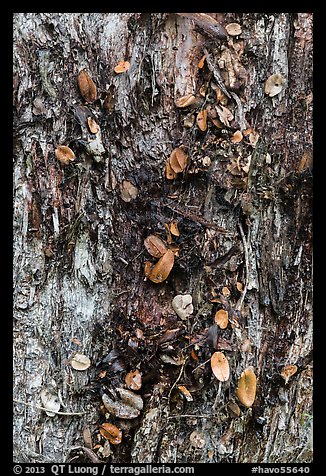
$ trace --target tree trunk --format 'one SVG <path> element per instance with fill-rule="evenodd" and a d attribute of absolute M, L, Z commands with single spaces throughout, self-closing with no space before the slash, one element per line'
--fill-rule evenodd
<path fill-rule="evenodd" d="M 101 13 L 87 14 L 27 13 L 14 15 L 14 344 L 14 458 L 16 462 L 108 461 L 115 462 L 310 462 L 312 458 L 312 288 L 311 284 L 312 226 L 312 14 L 278 14 L 209 14 L 218 24 L 200 14 Z M 116 399 L 115 388 L 126 388 L 125 376 L 138 368 L 143 380 L 139 393 L 145 405 L 136 418 L 127 419 L 104 406 L 105 397 Z M 145 248 L 144 239 L 151 234 L 159 235 L 175 253 L 173 270 L 161 284 L 144 275 L 145 261 L 158 262 Z M 237 388 L 242 371 L 251 366 L 258 380 L 254 404 L 246 406 L 237 399 Z M 165 175 L 166 162 L 172 151 L 180 146 L 190 159 L 186 169 L 168 180 Z M 224 382 L 215 378 L 209 360 L 215 351 L 223 352 L 230 365 L 230 378 Z M 172 300 L 177 294 L 191 294 L 194 312 L 183 320 L 172 310 Z M 122 429 L 122 443 L 110 445 L 98 428 L 107 421 Z M 76 78 L 83 69 L 94 82 L 98 91 L 81 91 Z M 76 158 L 66 166 L 54 154 L 58 145 L 69 146 Z M 221 309 L 228 311 L 229 324 L 224 330 L 214 323 L 215 312 Z M 88 356 L 92 365 L 83 371 L 73 368 L 76 353 Z M 196 97 L 188 107 L 180 107 L 178 100 L 187 94 Z M 119 61 L 129 61 L 129 70 L 119 73 L 113 71 Z M 172 220 L 177 222 L 180 236 L 168 234 Z M 207 125 L 196 120 L 201 110 L 208 111 Z M 236 37 L 228 24 L 237 22 L 242 30 Z M 285 373 L 290 364 L 295 373 L 287 379 Z M 51 405 L 58 413 L 46 414 Z M 197 65 L 205 53 L 203 65 Z"/>

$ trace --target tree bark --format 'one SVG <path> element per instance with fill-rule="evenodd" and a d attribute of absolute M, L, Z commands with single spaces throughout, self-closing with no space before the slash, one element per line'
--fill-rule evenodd
<path fill-rule="evenodd" d="M 208 13 L 220 26 L 238 22 L 242 30 L 239 36 L 215 35 L 213 26 L 186 14 L 112 13 L 21 13 L 14 16 L 14 457 L 16 462 L 42 462 L 89 461 L 90 454 L 105 462 L 310 462 L 312 458 L 312 218 L 312 14 Z M 167 280 L 157 285 L 144 277 L 144 261 L 153 260 L 144 247 L 144 238 L 153 233 L 166 240 L 166 225 L 177 219 L 180 235 L 171 237 L 179 249 Z M 145 405 L 137 418 L 127 420 L 110 414 L 103 406 L 102 395 L 125 386 L 125 375 L 138 367 L 144 383 L 138 392 Z M 246 367 L 251 366 L 257 377 L 257 392 L 253 407 L 245 408 L 235 396 L 239 378 Z M 165 178 L 165 164 L 173 149 L 182 146 L 189 158 L 189 167 L 174 180 Z M 209 361 L 215 351 L 223 351 L 230 364 L 230 378 L 222 383 L 213 375 Z M 199 111 L 216 106 L 218 100 L 233 114 L 233 118 L 216 115 L 202 132 L 195 121 Z M 170 304 L 176 294 L 192 294 L 194 312 L 187 320 L 179 319 Z M 77 76 L 84 68 L 97 87 L 97 100 L 86 104 L 78 87 Z M 122 443 L 109 446 L 98 429 L 105 420 L 123 429 Z M 65 166 L 54 157 L 57 144 L 71 147 L 76 160 Z M 265 92 L 266 80 L 273 74 L 280 74 L 281 91 L 272 98 Z M 89 357 L 92 365 L 84 371 L 75 370 L 70 363 L 77 352 Z M 229 325 L 224 331 L 214 325 L 214 314 L 221 307 L 229 312 Z M 50 416 L 40 408 L 47 404 L 44 392 L 52 396 L 59 413 Z M 191 93 L 197 100 L 187 108 L 177 107 L 176 100 Z M 287 381 L 280 375 L 286 365 L 295 365 L 298 371 Z M 121 60 L 131 63 L 127 72 L 115 73 L 113 69 Z M 98 134 L 91 134 L 86 118 L 92 117 L 100 127 Z M 238 405 L 242 413 L 237 417 L 230 409 L 230 401 Z M 193 398 L 188 402 L 179 385 L 186 387 Z M 125 196 L 130 181 L 136 196 Z M 236 143 L 234 132 L 242 131 L 243 139 Z M 197 66 L 205 53 L 203 69 Z"/>

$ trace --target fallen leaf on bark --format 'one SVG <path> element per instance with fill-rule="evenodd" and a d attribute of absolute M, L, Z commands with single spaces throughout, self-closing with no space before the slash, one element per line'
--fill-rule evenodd
<path fill-rule="evenodd" d="M 243 138 L 243 136 L 240 130 L 237 131 L 233 134 L 231 138 L 231 142 L 235 144 L 241 142 Z"/>
<path fill-rule="evenodd" d="M 125 380 L 126 385 L 128 389 L 132 390 L 136 390 L 136 391 L 140 389 L 142 385 L 142 378 L 140 373 L 138 369 L 134 370 L 136 371 L 131 371 L 126 375 Z"/>
<path fill-rule="evenodd" d="M 224 382 L 228 380 L 230 375 L 230 370 L 228 361 L 224 354 L 221 352 L 216 352 L 212 355 L 211 360 L 211 367 L 213 372 L 215 376 L 219 381 Z"/>
<path fill-rule="evenodd" d="M 284 79 L 283 78 L 280 74 L 273 74 L 266 80 L 264 88 L 265 94 L 266 94 L 270 97 L 274 97 L 275 96 L 281 92 L 283 88 Z"/>
<path fill-rule="evenodd" d="M 170 225 L 170 232 L 175 236 L 179 237 L 180 235 L 180 233 L 178 227 L 178 222 L 175 220 L 173 220 Z"/>
<path fill-rule="evenodd" d="M 184 108 L 189 106 L 190 105 L 195 103 L 196 102 L 196 98 L 194 95 L 190 94 L 188 95 L 183 96 L 177 100 L 176 101 L 176 106 L 179 108 Z"/>
<path fill-rule="evenodd" d="M 291 376 L 292 376 L 296 373 L 298 369 L 296 365 L 288 365 L 284 367 L 281 373 L 282 378 L 284 379 L 286 384 L 287 384 Z"/>
<path fill-rule="evenodd" d="M 119 74 L 122 73 L 126 72 L 130 67 L 130 63 L 127 61 L 120 61 L 115 67 L 114 69 L 115 73 Z"/>
<path fill-rule="evenodd" d="M 101 435 L 106 439 L 110 441 L 110 443 L 116 445 L 121 443 L 122 439 L 122 432 L 119 428 L 114 425 L 110 423 L 104 423 L 100 426 L 99 430 Z"/>
<path fill-rule="evenodd" d="M 200 69 L 202 69 L 204 67 L 204 63 L 206 58 L 206 55 L 204 55 L 200 60 L 198 63 L 197 67 Z"/>
<path fill-rule="evenodd" d="M 217 311 L 214 318 L 215 322 L 221 329 L 225 329 L 228 325 L 228 313 L 226 310 L 220 309 L 222 310 Z"/>
<path fill-rule="evenodd" d="M 167 252 L 167 248 L 164 242 L 158 236 L 154 235 L 149 235 L 144 241 L 144 245 L 149 254 L 157 258 L 161 257 Z"/>
<path fill-rule="evenodd" d="M 242 404 L 248 408 L 252 406 L 254 402 L 256 395 L 256 391 L 257 381 L 256 376 L 252 367 L 247 367 L 242 373 L 238 383 L 238 387 L 236 393 L 239 400 Z"/>
<path fill-rule="evenodd" d="M 89 129 L 91 133 L 96 134 L 98 133 L 100 129 L 99 126 L 92 117 L 88 117 L 87 121 Z"/>
<path fill-rule="evenodd" d="M 55 155 L 58 161 L 59 160 L 63 165 L 67 165 L 71 162 L 75 160 L 75 155 L 73 151 L 67 146 L 62 145 L 58 145 L 55 150 Z"/>
<path fill-rule="evenodd" d="M 79 73 L 78 78 L 78 83 L 81 94 L 85 101 L 89 103 L 95 101 L 97 97 L 97 90 L 96 86 L 94 82 L 84 69 Z"/>
<path fill-rule="evenodd" d="M 170 159 L 168 159 L 166 160 L 165 175 L 168 180 L 173 180 L 177 178 L 177 173 L 175 173 L 171 166 L 170 161 Z"/>
<path fill-rule="evenodd" d="M 167 278 L 173 267 L 174 263 L 174 255 L 172 251 L 168 250 L 159 260 L 153 267 L 148 277 L 152 282 L 157 283 L 161 283 Z"/>
<path fill-rule="evenodd" d="M 179 173 L 183 172 L 186 168 L 188 164 L 188 157 L 185 153 L 181 148 L 177 148 L 172 151 L 172 152 L 169 158 L 170 165 L 172 169 L 175 173 Z"/>
<path fill-rule="evenodd" d="M 193 401 L 193 398 L 191 394 L 188 389 L 184 386 L 182 385 L 178 385 L 178 388 L 183 395 L 186 399 L 188 401 Z"/>
<path fill-rule="evenodd" d="M 207 129 L 207 111 L 205 110 L 203 110 L 199 112 L 196 119 L 196 122 L 198 126 L 201 131 L 206 131 Z"/>
<path fill-rule="evenodd" d="M 74 357 L 72 358 L 70 363 L 71 363 L 72 368 L 79 371 L 83 371 L 88 369 L 90 367 L 91 363 L 90 358 L 85 355 L 80 353 L 76 353 Z"/>

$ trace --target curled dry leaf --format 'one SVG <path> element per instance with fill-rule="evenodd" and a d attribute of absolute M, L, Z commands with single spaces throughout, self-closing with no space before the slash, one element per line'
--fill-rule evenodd
<path fill-rule="evenodd" d="M 167 159 L 166 162 L 165 175 L 168 180 L 173 180 L 177 178 L 177 175 L 172 168 L 170 163 L 170 159 Z"/>
<path fill-rule="evenodd" d="M 92 449 L 93 445 L 92 441 L 92 437 L 90 429 L 87 427 L 86 426 L 83 430 L 83 432 L 84 446 L 88 448 Z"/>
<path fill-rule="evenodd" d="M 197 125 L 201 131 L 206 131 L 207 129 L 207 109 L 200 111 L 197 116 L 196 121 Z"/>
<path fill-rule="evenodd" d="M 126 385 L 128 389 L 135 390 L 137 390 L 136 391 L 140 389 L 142 385 L 142 378 L 140 373 L 138 369 L 134 370 L 136 371 L 131 371 L 126 375 L 125 380 Z"/>
<path fill-rule="evenodd" d="M 104 423 L 100 426 L 99 430 L 101 435 L 106 439 L 110 441 L 110 443 L 116 445 L 121 443 L 122 439 L 122 432 L 119 428 L 114 425 L 110 423 Z"/>
<path fill-rule="evenodd" d="M 174 263 L 174 255 L 172 251 L 168 250 L 159 260 L 154 266 L 151 271 L 149 278 L 152 282 L 157 283 L 161 283 L 167 278 L 173 267 Z"/>
<path fill-rule="evenodd" d="M 232 143 L 238 143 L 242 141 L 243 137 L 243 136 L 240 130 L 237 131 L 232 135 L 231 140 Z"/>
<path fill-rule="evenodd" d="M 120 189 L 122 201 L 129 202 L 136 198 L 138 194 L 138 188 L 134 186 L 131 182 L 124 180 L 120 185 Z"/>
<path fill-rule="evenodd" d="M 95 101 L 97 97 L 97 90 L 96 86 L 94 82 L 91 78 L 86 72 L 87 71 L 83 70 L 79 73 L 78 78 L 78 83 L 81 94 L 85 101 L 89 103 Z"/>
<path fill-rule="evenodd" d="M 149 261 L 147 259 L 144 264 L 144 273 L 145 277 L 149 277 L 152 271 L 154 265 Z"/>
<path fill-rule="evenodd" d="M 115 73 L 119 74 L 122 73 L 126 72 L 130 67 L 130 63 L 127 61 L 120 61 L 115 67 L 114 69 Z"/>
<path fill-rule="evenodd" d="M 249 408 L 253 405 L 256 395 L 256 391 L 257 381 L 256 376 L 252 367 L 247 367 L 242 373 L 238 383 L 237 396 L 240 402 L 245 406 Z"/>
<path fill-rule="evenodd" d="M 55 150 L 55 156 L 63 165 L 67 165 L 71 162 L 75 160 L 75 155 L 73 151 L 67 146 L 61 145 L 57 145 L 56 149 Z"/>
<path fill-rule="evenodd" d="M 204 63 L 206 58 L 206 55 L 204 55 L 200 60 L 198 63 L 197 67 L 199 68 L 197 69 L 202 69 L 204 67 Z"/>
<path fill-rule="evenodd" d="M 40 395 L 42 403 L 42 405 L 46 410 L 46 414 L 51 417 L 53 417 L 57 414 L 52 411 L 57 412 L 61 409 L 60 408 L 61 405 L 57 394 L 49 388 L 43 388 L 41 391 Z"/>
<path fill-rule="evenodd" d="M 221 329 L 225 329 L 228 325 L 228 313 L 226 310 L 220 309 L 222 310 L 217 311 L 214 318 L 215 322 Z"/>
<path fill-rule="evenodd" d="M 266 80 L 264 89 L 265 93 L 266 94 L 270 97 L 274 97 L 282 91 L 284 82 L 283 77 L 279 74 L 273 74 Z"/>
<path fill-rule="evenodd" d="M 176 106 L 179 108 L 184 108 L 189 106 L 195 103 L 196 102 L 196 98 L 194 95 L 191 94 L 183 96 L 177 100 L 176 101 Z"/>
<path fill-rule="evenodd" d="M 213 372 L 215 376 L 219 381 L 224 382 L 228 380 L 230 375 L 230 370 L 228 361 L 224 354 L 221 352 L 216 352 L 212 355 L 211 360 L 211 367 Z"/>
<path fill-rule="evenodd" d="M 239 282 L 236 282 L 236 286 L 238 291 L 241 292 L 243 292 L 244 288 L 243 283 Z"/>
<path fill-rule="evenodd" d="M 188 401 L 193 401 L 193 398 L 191 394 L 188 389 L 184 386 L 182 385 L 178 385 L 178 388 L 183 395 L 186 399 Z"/>
<path fill-rule="evenodd" d="M 232 113 L 229 109 L 222 105 L 216 105 L 215 108 L 221 122 L 228 127 L 230 126 L 229 121 L 233 120 L 234 117 Z"/>
<path fill-rule="evenodd" d="M 185 153 L 181 148 L 177 148 L 172 151 L 172 152 L 169 159 L 171 168 L 175 173 L 179 173 L 183 172 L 186 168 L 188 164 L 188 157 Z"/>
<path fill-rule="evenodd" d="M 178 222 L 175 220 L 173 220 L 170 225 L 170 231 L 173 235 L 178 237 L 179 235 L 180 237 L 180 233 L 178 227 Z"/>
<path fill-rule="evenodd" d="M 187 319 L 193 312 L 192 296 L 190 294 L 186 294 L 184 295 L 178 295 L 173 298 L 172 302 L 172 306 L 177 315 L 182 319 Z"/>
<path fill-rule="evenodd" d="M 74 357 L 72 358 L 70 363 L 71 363 L 72 368 L 79 371 L 83 371 L 88 369 L 90 367 L 91 363 L 90 358 L 85 355 L 80 353 L 76 353 Z"/>
<path fill-rule="evenodd" d="M 282 378 L 284 379 L 286 384 L 287 384 L 291 376 L 292 376 L 297 372 L 298 368 L 296 365 L 288 365 L 284 367 L 281 373 Z"/>
<path fill-rule="evenodd" d="M 227 288 L 226 286 L 222 288 L 222 293 L 224 297 L 229 297 L 230 295 L 231 294 L 229 288 L 228 290 L 228 286 Z"/>
<path fill-rule="evenodd" d="M 155 257 L 158 258 L 162 257 L 167 251 L 167 248 L 165 244 L 158 236 L 154 235 L 149 235 L 144 241 L 144 245 L 150 255 Z"/>
<path fill-rule="evenodd" d="M 237 36 L 241 34 L 242 30 L 240 24 L 236 23 L 230 23 L 226 25 L 225 28 L 227 32 L 230 36 Z"/>
<path fill-rule="evenodd" d="M 89 116 L 87 120 L 88 126 L 91 133 L 96 134 L 99 132 L 99 126 L 93 118 Z"/>

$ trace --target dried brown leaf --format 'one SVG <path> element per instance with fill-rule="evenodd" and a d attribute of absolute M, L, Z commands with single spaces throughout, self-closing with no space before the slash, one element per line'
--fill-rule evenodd
<path fill-rule="evenodd" d="M 197 67 L 200 69 L 202 69 L 204 67 L 204 63 L 206 58 L 206 55 L 204 55 L 200 60 L 198 63 Z"/>
<path fill-rule="evenodd" d="M 256 376 L 252 367 L 247 367 L 242 373 L 238 383 L 237 396 L 240 402 L 245 406 L 249 408 L 253 405 L 256 395 L 256 391 L 257 381 Z"/>
<path fill-rule="evenodd" d="M 89 103 L 95 101 L 97 97 L 97 90 L 96 86 L 94 82 L 85 70 L 83 70 L 79 73 L 78 78 L 78 83 L 81 94 L 85 101 Z"/>
<path fill-rule="evenodd" d="M 171 168 L 175 173 L 179 173 L 183 172 L 186 168 L 188 164 L 188 157 L 185 153 L 181 148 L 177 148 L 172 151 L 172 152 L 169 159 Z"/>
<path fill-rule="evenodd" d="M 230 370 L 228 361 L 224 354 L 221 352 L 216 352 L 212 355 L 211 360 L 211 367 L 213 372 L 215 376 L 219 381 L 224 382 L 228 380 L 230 375 Z"/>
<path fill-rule="evenodd" d="M 161 283 L 167 278 L 173 267 L 174 263 L 174 255 L 172 251 L 168 250 L 159 260 L 152 269 L 149 278 L 152 282 L 157 283 Z"/>
<path fill-rule="evenodd" d="M 180 235 L 179 229 L 178 228 L 178 224 L 177 220 L 173 220 L 170 225 L 170 232 L 175 236 L 179 237 Z"/>
<path fill-rule="evenodd" d="M 188 389 L 184 386 L 182 385 L 178 385 L 178 388 L 183 395 L 186 399 L 188 401 L 193 401 L 193 398 L 191 394 Z"/>
<path fill-rule="evenodd" d="M 100 128 L 98 124 L 96 122 L 92 117 L 88 117 L 87 121 L 89 129 L 91 133 L 96 134 L 99 132 Z"/>
<path fill-rule="evenodd" d="M 110 441 L 110 443 L 116 445 L 116 444 L 120 444 L 122 440 L 122 432 L 119 428 L 114 425 L 110 423 L 104 423 L 100 426 L 99 430 L 101 435 L 106 439 Z"/>
<path fill-rule="evenodd" d="M 144 245 L 147 250 L 149 254 L 157 258 L 161 257 L 167 252 L 167 248 L 165 244 L 162 239 L 155 235 L 149 235 L 144 241 Z"/>
<path fill-rule="evenodd" d="M 73 151 L 67 146 L 61 145 L 57 145 L 56 149 L 55 150 L 55 155 L 58 161 L 59 160 L 63 165 L 67 165 L 71 162 L 75 160 L 75 155 Z"/>
<path fill-rule="evenodd" d="M 221 329 L 225 329 L 228 325 L 228 313 L 226 310 L 220 309 L 222 310 L 217 311 L 214 318 L 215 322 Z"/>
<path fill-rule="evenodd" d="M 142 378 L 140 373 L 138 369 L 134 370 L 136 371 L 131 371 L 126 375 L 125 380 L 126 385 L 128 389 L 132 390 L 136 390 L 136 391 L 140 389 L 142 385 Z"/>
<path fill-rule="evenodd" d="M 176 106 L 179 108 L 184 108 L 195 103 L 196 101 L 196 97 L 193 95 L 191 94 L 180 97 L 177 101 L 176 99 Z"/>
<path fill-rule="evenodd" d="M 235 144 L 241 142 L 243 138 L 243 136 L 240 130 L 237 131 L 233 134 L 231 138 L 231 142 Z"/>
<path fill-rule="evenodd" d="M 287 384 L 291 376 L 292 376 L 297 372 L 298 368 L 296 365 L 286 365 L 282 370 L 281 375 L 285 382 Z"/>
<path fill-rule="evenodd" d="M 172 168 L 170 163 L 170 159 L 168 159 L 166 160 L 165 175 L 168 180 L 173 180 L 177 178 L 177 174 Z"/>
<path fill-rule="evenodd" d="M 115 67 L 114 69 L 115 73 L 119 74 L 122 73 L 126 72 L 130 67 L 130 63 L 127 61 L 120 61 Z"/>
<path fill-rule="evenodd" d="M 207 110 L 205 109 L 198 113 L 196 120 L 196 122 L 198 126 L 201 131 L 206 131 L 207 129 Z"/>

